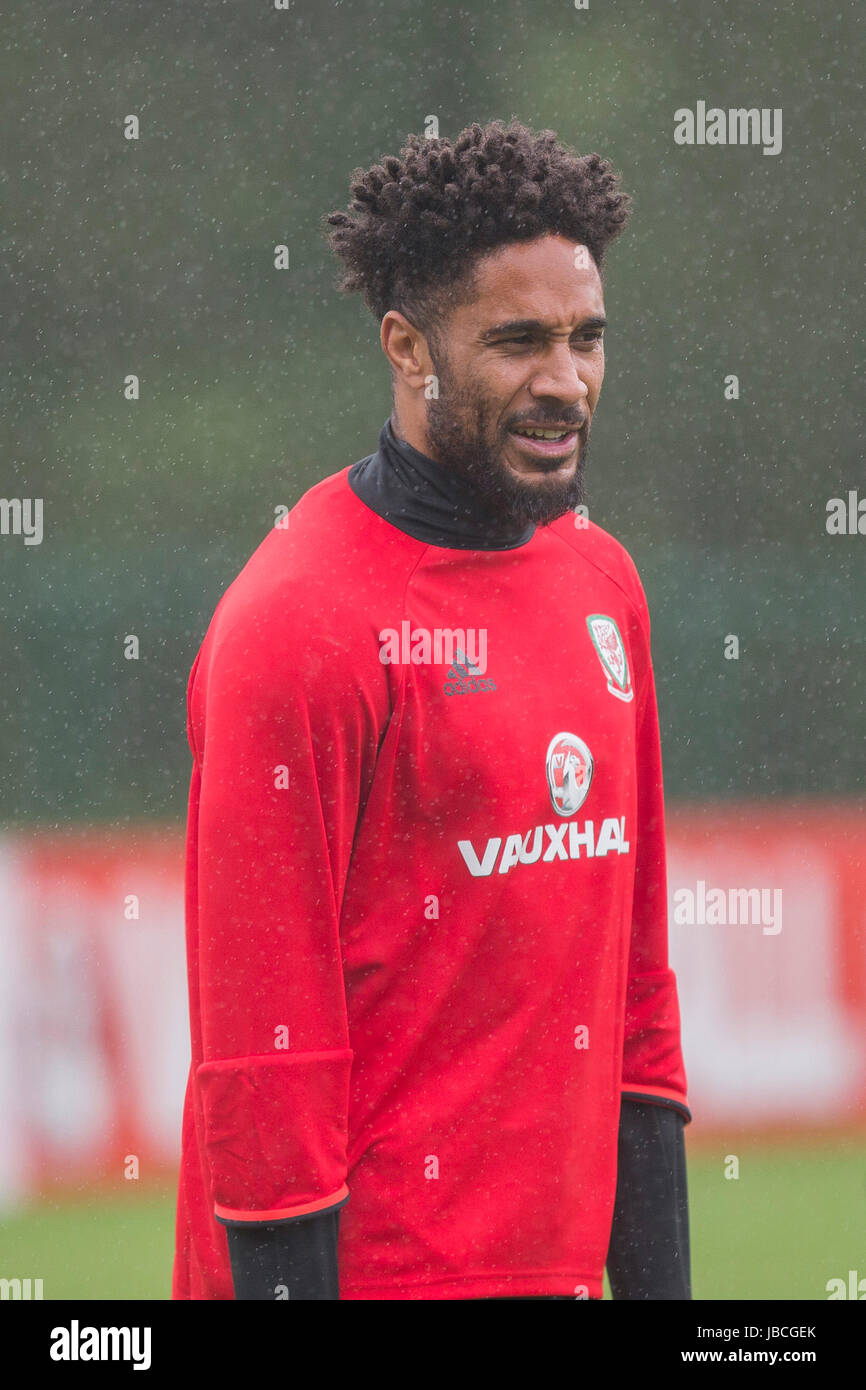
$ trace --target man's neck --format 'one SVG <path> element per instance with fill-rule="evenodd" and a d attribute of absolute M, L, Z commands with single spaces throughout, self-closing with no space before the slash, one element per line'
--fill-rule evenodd
<path fill-rule="evenodd" d="M 349 485 L 363 503 L 398 529 L 427 544 L 463 550 L 515 550 L 532 539 L 534 525 L 524 525 L 495 516 L 486 500 L 466 480 L 428 455 L 400 433 L 396 412 L 381 428 L 377 453 L 355 463 L 348 472 Z"/>
<path fill-rule="evenodd" d="M 436 460 L 431 452 L 430 445 L 423 423 L 414 421 L 410 418 L 402 419 L 398 414 L 396 404 L 392 409 L 389 421 L 393 435 L 397 441 L 406 443 L 419 453 L 443 466 L 440 460 Z"/>

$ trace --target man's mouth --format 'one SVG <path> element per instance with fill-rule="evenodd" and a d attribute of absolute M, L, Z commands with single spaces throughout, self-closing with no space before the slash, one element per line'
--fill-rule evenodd
<path fill-rule="evenodd" d="M 546 427 L 527 425 L 518 427 L 508 432 L 521 451 L 533 457 L 547 459 L 568 457 L 573 453 L 578 437 L 578 427 L 570 426 L 560 426 Z"/>

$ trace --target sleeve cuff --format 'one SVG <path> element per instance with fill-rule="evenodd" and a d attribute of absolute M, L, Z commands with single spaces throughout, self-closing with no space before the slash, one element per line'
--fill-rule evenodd
<path fill-rule="evenodd" d="M 349 1085 L 353 1054 L 350 1048 L 217 1059 L 201 1064 L 196 1071 L 204 1122 L 204 1141 L 214 1211 L 235 1220 L 263 1220 L 272 1212 L 280 1220 L 325 1209 L 337 1202 L 347 1180 L 347 1121 Z"/>
<path fill-rule="evenodd" d="M 247 1226 L 253 1224 L 285 1224 L 302 1218 L 340 1209 L 349 1200 L 349 1189 L 345 1182 L 338 1191 L 326 1197 L 294 1207 L 271 1210 L 242 1211 L 214 1204 L 214 1214 L 217 1220 L 226 1225 Z"/>
<path fill-rule="evenodd" d="M 673 1109 L 682 1115 L 687 1124 L 691 1122 L 693 1117 L 690 1109 L 683 1099 L 675 1093 L 664 1088 L 641 1089 L 636 1086 L 629 1086 L 622 1089 L 621 1095 L 622 1099 L 659 1105 Z"/>

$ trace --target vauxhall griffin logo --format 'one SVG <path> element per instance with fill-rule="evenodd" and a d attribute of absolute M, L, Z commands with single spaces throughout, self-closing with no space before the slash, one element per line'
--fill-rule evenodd
<path fill-rule="evenodd" d="M 625 817 L 604 817 L 600 823 L 591 818 L 582 823 L 575 820 L 538 825 L 526 831 L 490 837 L 480 853 L 470 839 L 460 839 L 457 844 L 465 865 L 473 877 L 489 877 L 495 870 L 500 874 L 508 874 L 516 866 L 564 860 L 598 859 L 613 854 L 627 855 L 630 851 Z M 551 740 L 546 753 L 546 778 L 551 801 L 557 814 L 562 817 L 569 817 L 582 806 L 588 794 L 593 774 L 593 757 L 585 742 L 573 734 L 562 731 Z"/>
<path fill-rule="evenodd" d="M 546 771 L 548 787 L 554 809 L 560 816 L 569 816 L 579 809 L 588 795 L 593 773 L 593 760 L 591 752 L 584 741 L 571 733 L 558 733 L 551 741 L 546 754 Z"/>

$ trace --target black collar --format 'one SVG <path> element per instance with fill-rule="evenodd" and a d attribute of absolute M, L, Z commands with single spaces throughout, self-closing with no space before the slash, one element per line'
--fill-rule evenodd
<path fill-rule="evenodd" d="M 532 524 L 521 527 L 494 516 L 484 498 L 465 480 L 395 435 L 389 418 L 380 430 L 378 452 L 353 464 L 348 471 L 348 483 L 361 501 L 399 530 L 424 543 L 447 548 L 482 550 L 508 550 L 524 545 L 532 538 L 536 527 Z"/>

